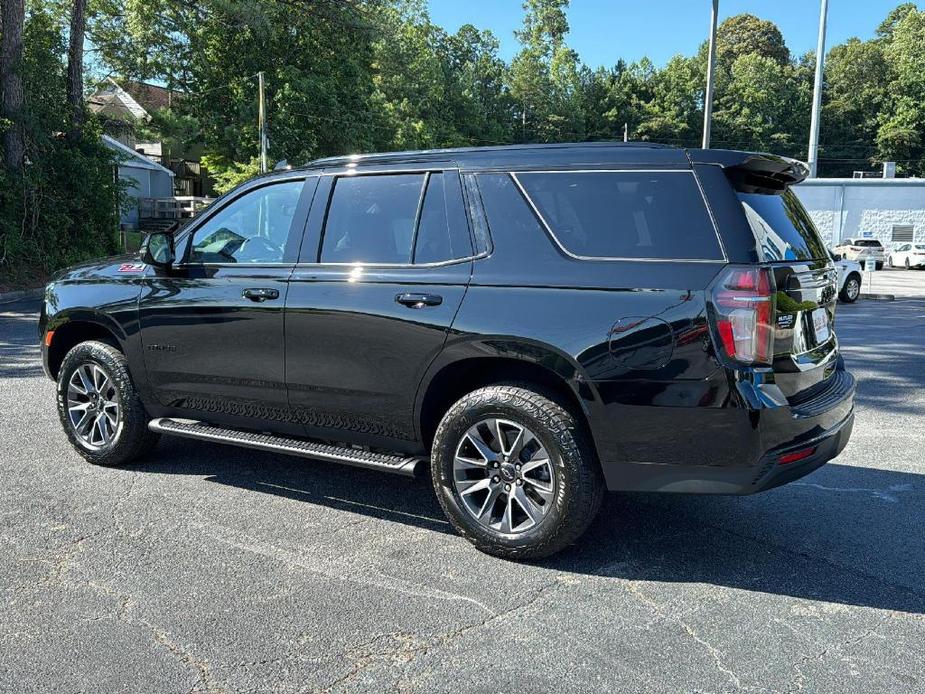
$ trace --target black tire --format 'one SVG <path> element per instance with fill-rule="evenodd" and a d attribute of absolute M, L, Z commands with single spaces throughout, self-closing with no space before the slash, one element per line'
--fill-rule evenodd
<path fill-rule="evenodd" d="M 854 303 L 860 297 L 861 277 L 858 273 L 850 273 L 846 279 L 844 285 L 839 294 L 840 300 L 846 303 Z M 850 286 L 853 281 L 855 284 L 853 288 Z"/>
<path fill-rule="evenodd" d="M 905 268 L 906 270 L 910 270 L 910 262 L 908 258 L 906 258 L 905 261 Z"/>
<path fill-rule="evenodd" d="M 875 263 L 875 266 L 876 270 L 882 270 L 884 265 L 884 263 L 883 261 L 879 261 Z"/>
<path fill-rule="evenodd" d="M 887 260 L 887 267 L 891 269 L 895 267 L 893 261 L 893 257 L 889 256 Z"/>
<path fill-rule="evenodd" d="M 57 386 L 57 400 L 59 417 L 66 434 L 74 448 L 91 464 L 107 466 L 120 466 L 129 463 L 150 451 L 160 436 L 148 429 L 149 417 L 138 395 L 131 378 L 126 358 L 119 350 L 107 343 L 96 341 L 87 341 L 74 346 L 66 355 L 59 371 Z M 109 443 L 93 447 L 77 434 L 68 414 L 68 385 L 77 370 L 86 365 L 96 365 L 110 378 L 119 402 L 118 426 Z"/>
<path fill-rule="evenodd" d="M 574 543 L 587 529 L 597 514 L 603 497 L 604 485 L 600 468 L 584 426 L 571 412 L 549 396 L 536 392 L 531 385 L 505 384 L 481 388 L 464 396 L 449 409 L 438 426 L 432 448 L 431 468 L 434 486 L 439 502 L 456 530 L 483 552 L 508 559 L 537 559 L 551 555 Z M 457 445 L 468 430 L 479 421 L 491 417 L 501 417 L 529 428 L 542 443 L 550 457 L 556 477 L 556 494 L 551 506 L 537 526 L 516 534 L 507 534 L 481 525 L 464 506 L 453 480 L 453 468 Z"/>

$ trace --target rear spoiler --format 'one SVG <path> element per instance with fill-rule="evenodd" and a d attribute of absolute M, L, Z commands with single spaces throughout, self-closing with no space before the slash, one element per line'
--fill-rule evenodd
<path fill-rule="evenodd" d="M 692 164 L 709 164 L 721 166 L 736 189 L 742 192 L 767 193 L 779 192 L 804 180 L 809 173 L 808 168 L 803 162 L 786 157 L 763 153 L 754 153 L 726 150 L 704 150 L 688 150 L 688 156 Z"/>

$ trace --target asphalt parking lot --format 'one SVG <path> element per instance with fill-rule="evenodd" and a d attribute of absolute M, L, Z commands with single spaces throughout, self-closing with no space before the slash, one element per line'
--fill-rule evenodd
<path fill-rule="evenodd" d="M 546 562 L 517 565 L 480 554 L 450 530 L 427 483 L 377 473 L 164 437 L 152 457 L 129 469 L 94 469 L 69 447 L 56 416 L 53 384 L 44 378 L 38 360 L 35 301 L 0 305 L 0 690 L 12 692 L 476 691 L 651 692 L 793 691 L 838 692 L 925 692 L 925 313 L 925 272 L 878 272 L 874 286 L 897 295 L 896 302 L 861 301 L 838 309 L 837 329 L 849 367 L 860 380 L 853 440 L 838 459 L 795 484 L 748 498 L 611 495 L 583 543 Z"/>

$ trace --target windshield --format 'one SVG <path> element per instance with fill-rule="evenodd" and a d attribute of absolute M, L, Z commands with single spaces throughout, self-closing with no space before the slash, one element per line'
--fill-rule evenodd
<path fill-rule="evenodd" d="M 779 194 L 737 193 L 756 239 L 762 255 L 761 261 L 776 261 L 822 259 L 827 258 L 827 251 L 811 219 L 794 192 L 788 189 Z"/>

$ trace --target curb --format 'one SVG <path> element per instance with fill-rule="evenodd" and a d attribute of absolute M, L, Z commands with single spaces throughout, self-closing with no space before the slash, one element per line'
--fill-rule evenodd
<path fill-rule="evenodd" d="M 37 289 L 21 290 L 0 293 L 0 304 L 4 304 L 26 299 L 41 298 L 44 289 L 38 288 Z"/>
<path fill-rule="evenodd" d="M 871 300 L 888 301 L 893 301 L 896 297 L 892 294 L 868 293 L 860 293 L 859 298 Z"/>

